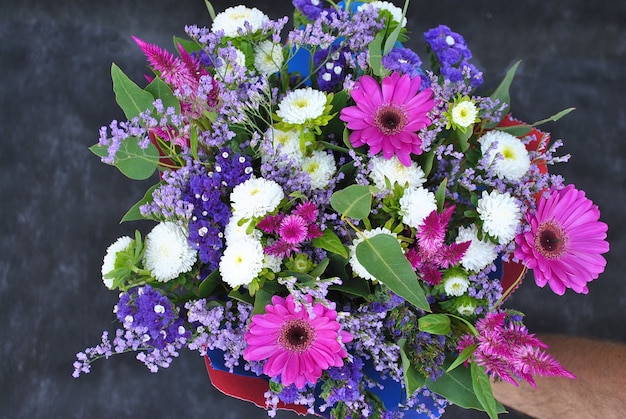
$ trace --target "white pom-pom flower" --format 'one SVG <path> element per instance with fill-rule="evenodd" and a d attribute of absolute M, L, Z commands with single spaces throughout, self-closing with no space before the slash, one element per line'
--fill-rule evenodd
<path fill-rule="evenodd" d="M 231 37 L 235 37 L 239 36 L 239 29 L 243 29 L 243 33 L 247 33 L 245 22 L 249 23 L 251 32 L 255 32 L 263 27 L 264 24 L 269 21 L 269 17 L 256 8 L 249 8 L 242 5 L 232 7 L 229 7 L 222 12 L 216 15 L 211 28 L 212 32 L 224 31 L 224 36 Z"/>
<path fill-rule="evenodd" d="M 255 68 L 260 74 L 268 76 L 279 71 L 283 63 L 284 59 L 281 46 L 270 41 L 266 40 L 257 45 L 255 53 L 254 62 Z"/>
<path fill-rule="evenodd" d="M 521 216 L 520 208 L 513 197 L 507 192 L 503 194 L 495 190 L 488 193 L 483 190 L 482 195 L 478 202 L 477 209 L 480 218 L 483 222 L 482 228 L 484 232 L 489 234 L 497 239 L 499 244 L 505 245 L 515 237 L 517 228 L 520 222 Z"/>
<path fill-rule="evenodd" d="M 381 190 L 387 189 L 385 179 L 388 179 L 391 186 L 395 183 L 401 186 L 405 186 L 409 188 L 417 188 L 422 186 L 426 181 L 424 173 L 422 169 L 416 162 L 412 162 L 408 167 L 401 163 L 395 155 L 388 159 L 379 155 L 371 158 L 370 163 L 370 169 L 369 178 L 373 181 L 375 186 Z"/>
<path fill-rule="evenodd" d="M 407 225 L 416 229 L 420 226 L 425 218 L 433 211 L 437 209 L 435 194 L 424 188 L 420 187 L 421 188 L 409 188 L 405 189 L 403 196 L 399 199 L 400 209 L 399 213 L 402 218 L 402 222 Z"/>
<path fill-rule="evenodd" d="M 332 154 L 321 151 L 314 151 L 311 157 L 307 157 L 303 159 L 302 166 L 303 170 L 307 172 L 311 180 L 311 189 L 322 189 L 328 186 L 332 177 L 336 170 L 335 160 Z"/>
<path fill-rule="evenodd" d="M 454 273 L 445 277 L 443 283 L 445 293 L 449 296 L 453 296 L 457 297 L 461 296 L 466 292 L 469 287 L 469 282 L 468 278 L 458 273 Z"/>
<path fill-rule="evenodd" d="M 372 7 L 379 10 L 385 10 L 389 12 L 392 16 L 393 20 L 401 24 L 402 27 L 406 27 L 407 19 L 402 17 L 402 9 L 401 9 L 390 2 L 384 1 L 375 1 L 373 2 L 364 4 L 359 6 L 357 9 L 359 12 L 367 7 Z"/>
<path fill-rule="evenodd" d="M 284 192 L 281 186 L 276 182 L 262 178 L 250 178 L 234 188 L 230 196 L 233 212 L 240 218 L 244 218 L 261 217 L 276 209 L 284 197 Z"/>
<path fill-rule="evenodd" d="M 222 278 L 228 285 L 234 288 L 238 286 L 247 285 L 260 273 L 264 265 L 264 253 L 260 241 L 250 237 L 242 237 L 235 241 L 229 242 L 221 257 L 219 265 L 219 271 Z"/>
<path fill-rule="evenodd" d="M 481 150 L 483 154 L 488 156 L 489 163 L 498 177 L 502 179 L 506 179 L 514 181 L 518 181 L 525 176 L 530 168 L 530 160 L 528 152 L 526 148 L 519 138 L 505 132 L 494 130 L 485 134 L 478 140 L 481 145 Z"/>
<path fill-rule="evenodd" d="M 490 242 L 486 242 L 478 239 L 478 230 L 477 225 L 473 224 L 468 227 L 459 227 L 456 243 L 471 241 L 470 245 L 463 256 L 460 262 L 463 267 L 469 271 L 473 271 L 477 272 L 482 270 L 492 263 L 497 258 L 496 245 Z"/>
<path fill-rule="evenodd" d="M 166 282 L 178 277 L 182 273 L 187 272 L 192 268 L 196 261 L 197 257 L 197 252 L 188 244 L 186 235 L 181 227 L 174 223 L 170 222 L 162 222 L 155 226 L 151 232 L 146 236 L 144 256 L 145 262 L 145 267 L 151 271 L 153 276 L 159 281 Z"/>
<path fill-rule="evenodd" d="M 106 253 L 103 259 L 103 262 L 101 270 L 102 275 L 102 279 L 104 283 L 107 288 L 112 289 L 113 282 L 113 278 L 105 278 L 105 275 L 112 271 L 115 267 L 115 264 L 118 252 L 125 251 L 129 246 L 133 240 L 130 236 L 123 236 L 118 239 L 106 249 Z"/>
<path fill-rule="evenodd" d="M 298 125 L 322 116 L 325 110 L 327 98 L 323 92 L 308 87 L 288 92 L 281 101 L 276 112 L 277 115 L 286 123 Z"/>

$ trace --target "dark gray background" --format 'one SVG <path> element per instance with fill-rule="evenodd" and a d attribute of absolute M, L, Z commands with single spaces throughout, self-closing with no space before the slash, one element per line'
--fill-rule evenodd
<path fill-rule="evenodd" d="M 152 182 L 132 183 L 114 169 L 103 164 L 86 149 L 98 140 L 98 127 L 123 116 L 114 102 L 109 71 L 114 61 L 133 79 L 141 84 L 146 62 L 130 35 L 170 48 L 172 35 L 183 35 L 184 24 L 210 25 L 203 0 L 115 1 L 0 1 L 0 190 L 1 196 L 0 247 L 0 417 L 15 418 L 93 418 L 144 417 L 263 418 L 265 414 L 250 405 L 224 397 L 212 389 L 198 354 L 184 351 L 170 369 L 153 375 L 130 354 L 96 363 L 91 374 L 76 380 L 70 376 L 75 353 L 98 342 L 102 330 L 115 331 L 112 310 L 118 296 L 102 287 L 99 269 L 106 247 L 118 237 L 149 226 L 145 224 L 118 225 L 118 220 Z M 624 228 L 623 224 L 626 109 L 624 104 L 626 56 L 626 1 L 567 0 L 559 1 L 531 0 L 413 1 L 408 16 L 413 38 L 409 45 L 422 53 L 422 32 L 441 23 L 464 35 L 475 56 L 474 63 L 485 72 L 485 88 L 493 88 L 514 61 L 524 59 L 512 89 L 513 110 L 518 118 L 535 122 L 571 105 L 578 109 L 559 123 L 543 126 L 567 144 L 562 151 L 574 154 L 570 163 L 553 169 L 581 188 L 602 208 L 602 219 L 608 223 L 611 246 L 606 273 L 589 286 L 591 294 L 560 297 L 536 286 L 530 277 L 508 304 L 527 312 L 527 323 L 534 332 L 560 332 L 625 341 L 624 311 L 626 304 Z M 275 19 L 292 11 L 289 0 L 268 2 L 248 1 Z M 446 417 L 469 417 L 452 408 Z M 235 3 L 214 1 L 217 11 Z"/>

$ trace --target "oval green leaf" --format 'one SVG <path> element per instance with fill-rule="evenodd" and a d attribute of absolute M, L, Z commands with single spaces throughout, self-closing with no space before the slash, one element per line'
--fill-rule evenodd
<path fill-rule="evenodd" d="M 322 236 L 313 239 L 312 242 L 313 246 L 320 248 L 339 255 L 347 259 L 349 257 L 348 252 L 346 248 L 341 241 L 337 235 L 331 230 L 327 228 L 328 229 L 324 230 Z"/>
<path fill-rule="evenodd" d="M 418 324 L 419 330 L 425 332 L 438 335 L 444 335 L 448 334 L 451 330 L 450 325 L 450 318 L 444 314 L 438 313 L 436 314 L 429 314 L 418 319 Z"/>
<path fill-rule="evenodd" d="M 331 197 L 331 207 L 340 213 L 345 217 L 351 218 L 357 220 L 361 220 L 369 216 L 371 209 L 371 195 L 369 186 L 357 185 L 351 185 L 344 189 L 336 192 Z"/>
<path fill-rule="evenodd" d="M 112 64 L 111 71 L 111 75 L 113 83 L 113 87 L 116 97 L 116 101 L 125 114 L 127 119 L 130 120 L 146 110 L 152 111 L 154 108 L 153 103 L 154 99 L 151 93 L 145 91 L 128 78 L 116 64 Z"/>

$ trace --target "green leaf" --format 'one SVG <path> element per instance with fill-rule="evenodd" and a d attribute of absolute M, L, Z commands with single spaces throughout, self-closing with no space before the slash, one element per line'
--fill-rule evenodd
<path fill-rule="evenodd" d="M 443 210 L 445 202 L 445 195 L 447 184 L 447 178 L 444 178 L 440 184 L 435 194 L 435 198 L 437 206 L 438 211 L 440 212 Z"/>
<path fill-rule="evenodd" d="M 251 314 L 260 314 L 265 313 L 266 305 L 270 303 L 274 293 L 273 293 L 262 288 L 255 293 L 254 308 Z"/>
<path fill-rule="evenodd" d="M 457 356 L 457 357 L 447 369 L 448 372 L 451 371 L 460 365 L 464 362 L 473 354 L 477 347 L 477 344 L 473 344 L 468 346 Z"/>
<path fill-rule="evenodd" d="M 417 371 L 411 363 L 404 349 L 406 339 L 401 339 L 397 342 L 400 348 L 400 352 L 403 368 L 404 373 L 404 377 L 407 399 L 411 397 L 415 391 L 424 386 L 426 378 L 421 374 Z"/>
<path fill-rule="evenodd" d="M 107 156 L 108 154 L 108 147 L 99 145 L 100 144 L 95 144 L 88 148 L 92 153 L 101 158 Z"/>
<path fill-rule="evenodd" d="M 216 16 L 216 14 L 213 6 L 209 0 L 205 0 L 205 4 L 207 8 L 209 14 L 212 20 L 214 20 Z"/>
<path fill-rule="evenodd" d="M 113 63 L 111 69 L 111 75 L 113 82 L 113 89 L 115 93 L 117 102 L 123 111 L 127 119 L 130 120 L 146 110 L 152 111 L 154 108 L 153 103 L 154 99 L 152 94 L 142 89 L 126 76 L 118 66 Z"/>
<path fill-rule="evenodd" d="M 228 297 L 251 305 L 254 305 L 254 301 L 253 297 L 251 297 L 247 291 L 241 292 L 240 288 L 239 287 L 235 289 L 233 289 L 230 293 L 229 291 Z"/>
<path fill-rule="evenodd" d="M 420 331 L 426 332 L 437 335 L 444 335 L 448 334 L 451 330 L 450 325 L 450 319 L 446 314 L 430 314 L 423 316 L 418 319 L 418 327 Z"/>
<path fill-rule="evenodd" d="M 383 55 L 382 52 L 382 44 L 384 37 L 384 31 L 380 31 L 375 37 L 368 45 L 369 57 L 369 65 L 373 72 L 375 76 L 381 76 L 383 71 L 382 60 Z"/>
<path fill-rule="evenodd" d="M 426 311 L 430 311 L 430 307 L 422 289 L 418 282 L 417 277 L 411 265 L 404 255 L 401 247 L 396 238 L 387 234 L 379 234 L 371 238 L 365 238 L 362 242 L 357 245 L 356 254 L 358 260 L 368 272 L 384 284 L 391 290 L 415 306 Z"/>
<path fill-rule="evenodd" d="M 328 229 L 324 230 L 322 236 L 313 239 L 312 242 L 313 246 L 320 248 L 339 255 L 347 259 L 349 256 L 348 251 L 339 238 L 332 230 L 327 228 Z"/>
<path fill-rule="evenodd" d="M 349 294 L 357 297 L 368 298 L 371 293 L 369 286 L 368 281 L 364 279 L 356 277 L 351 277 L 347 279 L 342 279 L 342 285 L 333 285 L 328 288 L 331 290 L 336 290 L 340 291 L 345 294 Z"/>
<path fill-rule="evenodd" d="M 371 195 L 369 186 L 358 185 L 354 185 L 351 185 L 344 189 L 333 193 L 331 197 L 331 205 L 333 209 L 340 213 L 345 217 L 361 220 L 365 218 L 370 214 L 371 208 Z"/>
<path fill-rule="evenodd" d="M 461 151 L 465 152 L 469 149 L 470 145 L 468 141 L 471 136 L 473 132 L 473 130 L 471 126 L 462 131 L 460 130 L 455 130 L 456 135 L 457 134 Z"/>
<path fill-rule="evenodd" d="M 561 111 L 556 114 L 544 119 L 531 124 L 532 127 L 537 126 L 547 122 L 555 122 L 557 121 L 566 115 L 575 110 L 575 109 L 576 108 L 572 107 Z"/>
<path fill-rule="evenodd" d="M 498 415 L 498 408 L 496 399 L 494 397 L 489 379 L 483 368 L 474 362 L 473 361 L 470 365 L 471 374 L 474 391 L 483 408 L 488 414 L 491 419 L 497 419 Z"/>
<path fill-rule="evenodd" d="M 494 129 L 505 132 L 517 137 L 521 137 L 526 135 L 531 132 L 532 128 L 531 126 L 524 124 L 520 124 L 522 125 L 518 125 L 503 127 L 499 126 Z"/>
<path fill-rule="evenodd" d="M 324 272 L 328 266 L 330 262 L 329 258 L 325 258 L 317 264 L 317 266 L 309 273 L 312 277 L 316 278 L 321 277 Z"/>
<path fill-rule="evenodd" d="M 159 77 L 155 77 L 149 85 L 145 87 L 145 91 L 149 92 L 153 97 L 155 99 L 161 99 L 162 102 L 165 109 L 172 107 L 175 109 L 176 114 L 180 114 L 180 104 L 178 99 L 174 95 L 172 91 L 168 85 Z"/>
<path fill-rule="evenodd" d="M 131 221 L 142 220 L 144 219 L 139 210 L 142 205 L 152 202 L 152 194 L 154 191 L 161 183 L 157 183 L 149 188 L 141 199 L 129 209 L 119 222 L 121 223 Z"/>
<path fill-rule="evenodd" d="M 146 149 L 140 148 L 135 137 L 129 137 L 121 143 L 120 147 L 115 156 L 115 160 L 114 165 L 125 175 L 131 179 L 136 180 L 143 180 L 147 179 L 153 174 L 157 167 L 159 159 L 159 154 L 157 149 L 151 142 Z"/>
<path fill-rule="evenodd" d="M 209 296 L 215 289 L 219 283 L 221 279 L 218 268 L 216 269 L 208 275 L 200 284 L 198 290 L 198 298 L 205 298 Z"/>
<path fill-rule="evenodd" d="M 491 96 L 491 99 L 495 99 L 499 100 L 501 104 L 506 104 L 506 105 L 502 112 L 504 114 L 508 113 L 510 106 L 510 95 L 509 90 L 517 69 L 522 60 L 520 60 L 513 65 L 507 72 L 504 78 L 500 84 Z M 493 128 L 498 125 L 498 122 L 491 122 L 484 125 L 485 128 Z"/>
<path fill-rule="evenodd" d="M 387 55 L 394 47 L 397 41 L 399 36 L 402 29 L 401 23 L 405 18 L 410 0 L 406 0 L 403 9 L 401 18 L 394 30 L 391 33 L 385 42 L 383 52 L 383 56 Z"/>

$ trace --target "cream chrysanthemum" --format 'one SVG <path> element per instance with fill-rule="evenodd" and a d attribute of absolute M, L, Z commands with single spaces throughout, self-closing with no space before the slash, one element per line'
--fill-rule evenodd
<path fill-rule="evenodd" d="M 470 100 L 463 100 L 452 107 L 451 113 L 452 123 L 462 128 L 466 128 L 473 124 L 476 120 L 478 114 L 478 110 L 475 104 Z"/>
<path fill-rule="evenodd" d="M 419 188 L 406 188 L 403 195 L 399 201 L 400 209 L 399 213 L 402 218 L 402 222 L 407 225 L 416 229 L 420 226 L 425 218 L 433 211 L 437 209 L 435 195 L 431 192 L 422 187 Z"/>
<path fill-rule="evenodd" d="M 117 259 L 117 253 L 126 250 L 133 240 L 130 236 L 123 236 L 118 239 L 106 249 L 106 253 L 103 259 L 103 262 L 101 270 L 102 275 L 102 279 L 104 283 L 107 288 L 112 289 L 113 282 L 113 278 L 105 278 L 105 275 L 112 271 L 115 267 L 116 257 Z"/>
<path fill-rule="evenodd" d="M 243 285 L 247 285 L 262 271 L 264 259 L 264 254 L 261 242 L 250 237 L 237 240 L 228 244 L 222 255 L 219 265 L 219 271 L 222 278 L 229 286 L 234 287 Z"/>
<path fill-rule="evenodd" d="M 469 287 L 469 282 L 468 278 L 462 275 L 458 274 L 452 274 L 452 275 L 445 277 L 443 283 L 445 293 L 449 296 L 453 296 L 457 297 L 461 296 L 466 292 Z"/>
<path fill-rule="evenodd" d="M 483 223 L 482 227 L 483 231 L 496 238 L 501 245 L 505 245 L 515 237 L 517 228 L 520 222 L 521 216 L 520 208 L 513 197 L 507 192 L 503 193 L 494 190 L 489 193 L 483 190 L 482 195 L 478 202 L 477 211 Z"/>
<path fill-rule="evenodd" d="M 260 74 L 268 76 L 269 75 L 278 72 L 283 63 L 284 59 L 281 46 L 270 41 L 266 40 L 257 45 L 254 60 L 254 64 L 256 69 Z"/>
<path fill-rule="evenodd" d="M 370 169 L 369 178 L 373 181 L 375 186 L 381 190 L 387 189 L 385 178 L 389 180 L 390 185 L 393 187 L 394 183 L 411 188 L 417 188 L 422 186 L 426 181 L 424 173 L 422 169 L 416 162 L 412 162 L 410 166 L 406 166 L 400 162 L 398 158 L 394 155 L 389 160 L 379 155 L 371 158 L 370 163 Z"/>
<path fill-rule="evenodd" d="M 354 239 L 351 246 L 349 246 L 349 253 L 350 255 L 349 262 L 351 266 L 354 273 L 360 277 L 366 279 L 373 280 L 377 279 L 367 271 L 359 261 L 356 255 L 356 249 L 359 244 L 365 240 L 360 234 L 356 239 Z M 370 239 L 380 234 L 387 234 L 397 238 L 397 236 L 388 229 L 383 227 L 379 227 L 375 229 L 363 231 L 362 233 L 365 238 Z"/>
<path fill-rule="evenodd" d="M 308 174 L 311 180 L 311 189 L 322 189 L 328 186 L 332 177 L 336 170 L 335 160 L 332 154 L 321 151 L 314 151 L 311 157 L 307 157 L 303 159 L 302 167 Z"/>
<path fill-rule="evenodd" d="M 392 17 L 397 23 L 401 22 L 401 26 L 405 27 L 407 22 L 406 18 L 402 18 L 402 9 L 389 2 L 385 1 L 376 1 L 361 5 L 356 10 L 360 11 L 367 7 L 371 7 L 375 8 L 379 10 L 385 10 L 389 12 L 392 16 Z"/>
<path fill-rule="evenodd" d="M 276 209 L 284 197 L 284 192 L 281 186 L 276 182 L 262 178 L 251 178 L 246 181 L 236 186 L 231 193 L 230 198 L 232 205 L 233 213 L 236 213 L 238 217 L 243 218 L 261 217 Z"/>
<path fill-rule="evenodd" d="M 470 245 L 463 256 L 460 262 L 463 267 L 469 271 L 473 271 L 478 272 L 482 270 L 492 263 L 497 258 L 496 245 L 490 242 L 486 242 L 478 239 L 478 230 L 477 225 L 473 224 L 468 227 L 459 227 L 456 243 L 471 241 Z"/>
<path fill-rule="evenodd" d="M 519 181 L 522 177 L 526 175 L 530 167 L 530 160 L 528 152 L 526 148 L 519 138 L 505 132 L 494 130 L 485 134 L 478 140 L 481 145 L 481 150 L 483 154 L 488 156 L 489 163 L 498 177 L 515 181 Z"/>
<path fill-rule="evenodd" d="M 322 116 L 325 110 L 327 100 L 326 95 L 322 92 L 308 87 L 291 91 L 283 98 L 278 107 L 276 114 L 285 122 L 290 124 L 299 125 Z"/>
<path fill-rule="evenodd" d="M 241 239 L 250 238 L 257 240 L 261 240 L 262 232 L 254 228 L 251 233 L 246 232 L 250 222 L 250 221 L 239 224 L 243 217 L 240 217 L 238 213 L 234 213 L 231 217 L 228 223 L 225 228 L 224 233 L 224 237 L 227 243 L 233 243 Z"/>
<path fill-rule="evenodd" d="M 224 36 L 231 37 L 236 37 L 239 35 L 238 30 L 242 29 L 244 33 L 247 33 L 245 22 L 249 24 L 252 32 L 255 32 L 263 27 L 264 23 L 269 22 L 269 17 L 256 8 L 249 8 L 242 5 L 231 7 L 216 15 L 211 28 L 212 32 L 224 31 Z"/>
<path fill-rule="evenodd" d="M 155 278 L 159 281 L 166 282 L 177 277 L 182 273 L 187 272 L 192 268 L 197 258 L 197 252 L 188 244 L 186 235 L 181 227 L 174 223 L 170 222 L 162 222 L 155 226 L 150 233 L 146 236 L 144 257 L 145 261 L 145 267 L 150 270 Z"/>
<path fill-rule="evenodd" d="M 273 149 L 275 150 L 279 150 L 280 154 L 285 155 L 298 161 L 302 160 L 303 154 L 300 144 L 300 137 L 298 132 L 294 130 L 284 131 L 271 127 L 266 134 L 272 139 Z"/>

